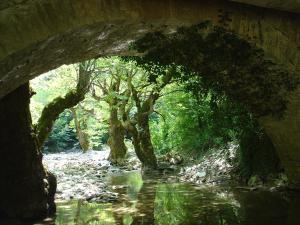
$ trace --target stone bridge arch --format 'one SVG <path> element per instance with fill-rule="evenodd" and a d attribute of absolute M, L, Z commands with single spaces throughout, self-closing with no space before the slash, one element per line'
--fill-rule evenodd
<path fill-rule="evenodd" d="M 296 74 L 300 75 L 300 11 L 299 6 L 294 13 L 252 6 L 224 0 L 132 0 L 4 0 L 0 4 L 0 98 L 5 99 L 8 94 L 31 79 L 63 64 L 68 64 L 99 56 L 133 54 L 128 49 L 128 44 L 133 40 L 148 32 L 158 30 L 171 30 L 178 26 L 195 24 L 205 20 L 210 20 L 218 24 L 220 14 L 227 12 L 231 20 L 229 25 L 235 32 L 248 41 L 255 43 L 263 49 L 267 55 Z M 300 88 L 289 95 L 290 102 L 284 119 L 279 120 L 270 116 L 259 120 L 265 128 L 277 149 L 281 160 L 288 175 L 292 186 L 300 189 Z M 6 102 L 0 106 L 1 113 L 7 109 L 3 105 L 10 105 Z M 0 138 L 1 146 L 8 143 L 6 139 Z M 1 150 L 9 155 L 9 146 Z M 0 121 L 5 121 L 7 117 L 0 115 Z M 16 94 L 8 98 L 18 98 Z M 0 166 L 1 171 L 6 168 Z M 259 2 L 247 0 L 246 2 Z M 0 177 L 6 176 L 0 173 Z M 36 211 L 35 214 L 42 214 Z M 19 89 L 19 93 L 23 92 Z"/>
<path fill-rule="evenodd" d="M 171 29 L 177 26 L 194 24 L 206 20 L 210 20 L 217 24 L 221 11 L 228 12 L 231 19 L 230 27 L 241 36 L 248 40 L 256 43 L 264 49 L 267 54 L 279 63 L 283 64 L 293 70 L 300 71 L 300 14 L 279 11 L 236 3 L 225 0 L 153 0 L 149 1 L 139 0 L 74 0 L 70 1 L 52 0 L 4 0 L 0 5 L 0 97 L 2 97 L 20 85 L 40 74 L 63 64 L 68 64 L 98 56 L 128 54 L 128 43 L 147 32 L 159 29 Z"/>

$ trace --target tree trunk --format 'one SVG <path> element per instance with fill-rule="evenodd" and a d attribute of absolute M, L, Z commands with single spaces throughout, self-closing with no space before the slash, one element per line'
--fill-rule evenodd
<path fill-rule="evenodd" d="M 148 112 L 146 113 L 142 113 L 137 115 L 138 119 L 137 127 L 139 140 L 140 141 L 140 145 L 143 161 L 142 161 L 144 169 L 156 169 L 157 167 L 157 161 L 156 157 L 154 153 L 154 149 L 152 144 L 149 126 L 149 116 Z"/>
<path fill-rule="evenodd" d="M 117 164 L 121 164 L 124 162 L 127 151 L 127 148 L 124 142 L 125 130 L 121 122 L 118 118 L 118 110 L 112 105 L 110 110 L 110 114 L 109 123 L 110 127 L 109 128 L 109 138 L 108 143 L 110 147 L 110 151 L 109 160 L 113 163 Z"/>
<path fill-rule="evenodd" d="M 133 141 L 132 140 L 135 150 L 136 154 L 140 161 L 141 161 L 143 170 L 151 169 L 157 169 L 157 161 L 156 157 L 154 153 L 154 149 L 152 144 L 149 126 L 149 115 L 153 112 L 153 108 L 154 102 L 158 99 L 159 95 L 152 93 L 141 105 L 141 101 L 136 91 L 131 83 L 129 83 L 132 92 L 132 96 L 135 102 L 137 109 L 137 111 L 135 115 L 135 119 L 129 119 L 129 115 L 123 115 L 123 123 L 127 130 L 132 135 Z M 133 121 L 136 119 L 138 121 Z"/>
<path fill-rule="evenodd" d="M 21 218 L 22 219 L 46 217 L 49 211 L 53 211 L 55 207 L 54 202 L 54 196 L 56 189 L 56 178 L 45 170 L 42 164 L 42 155 L 39 150 L 36 137 L 32 125 L 31 116 L 29 106 L 31 94 L 28 82 L 0 100 L 0 154 L 0 179 L 2 182 L 0 186 L 0 214 L 5 216 Z"/>
<path fill-rule="evenodd" d="M 38 141 L 39 147 L 42 147 L 45 141 L 48 137 L 52 130 L 54 123 L 58 118 L 59 116 L 65 109 L 70 108 L 75 106 L 81 101 L 84 99 L 84 95 L 79 94 L 75 91 L 70 91 L 66 96 L 62 97 L 58 97 L 56 98 L 43 109 L 41 117 L 40 117 L 36 126 L 36 130 L 38 138 Z"/>
<path fill-rule="evenodd" d="M 124 121 L 123 125 L 128 132 L 129 132 L 132 137 L 132 143 L 134 147 L 135 152 L 142 165 L 143 170 L 152 169 L 156 169 L 157 167 L 157 161 L 156 157 L 154 153 L 154 149 L 152 144 L 151 139 L 148 120 L 149 119 L 146 115 L 147 118 L 139 119 L 140 123 L 136 124 L 133 124 L 131 120 Z M 141 121 L 145 121 L 142 124 Z"/>
<path fill-rule="evenodd" d="M 76 89 L 69 92 L 63 97 L 58 97 L 54 99 L 54 100 L 44 107 L 41 117 L 40 117 L 36 126 L 36 131 L 38 138 L 38 143 L 39 147 L 42 147 L 45 141 L 48 137 L 52 130 L 54 123 L 58 118 L 61 113 L 66 109 L 71 108 L 75 106 L 80 102 L 84 100 L 85 95 L 88 91 L 91 78 L 91 72 L 84 69 L 81 63 L 79 69 L 79 75 Z"/>
<path fill-rule="evenodd" d="M 142 164 L 142 166 L 144 165 L 146 160 L 145 157 L 146 157 L 144 153 L 142 151 L 140 143 L 139 134 L 137 129 L 135 125 L 131 124 L 130 121 L 126 121 L 125 123 L 124 121 L 124 125 L 126 129 L 130 134 L 132 137 L 132 143 L 134 147 L 135 152 L 138 158 Z"/>
<path fill-rule="evenodd" d="M 72 116 L 73 114 L 74 121 L 76 132 L 80 146 L 83 151 L 84 152 L 88 151 L 89 147 L 89 145 L 88 134 L 83 131 L 82 131 L 81 127 L 80 122 L 78 119 L 76 109 L 72 108 L 71 107 Z"/>

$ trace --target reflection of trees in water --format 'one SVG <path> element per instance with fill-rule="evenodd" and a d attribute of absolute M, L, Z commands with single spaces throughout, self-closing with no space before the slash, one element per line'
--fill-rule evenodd
<path fill-rule="evenodd" d="M 82 201 L 75 201 L 58 205 L 58 212 L 56 220 L 56 225 L 85 225 L 90 224 L 113 225 L 137 225 L 141 224 L 148 225 L 194 225 L 198 224 L 207 225 L 264 225 L 268 224 L 277 225 L 300 225 L 300 219 L 299 215 L 300 209 L 300 195 L 295 194 L 263 192 L 234 192 L 234 197 L 230 194 L 214 189 L 206 188 L 199 190 L 195 190 L 191 186 L 182 184 L 162 184 L 148 183 L 136 188 L 126 188 L 120 189 L 120 195 L 124 194 L 124 199 L 115 204 L 106 204 L 86 203 Z M 133 182 L 134 186 L 141 182 Z"/>
<path fill-rule="evenodd" d="M 139 173 L 133 172 L 135 173 L 128 173 L 126 177 L 116 177 L 112 178 L 111 182 L 113 185 L 117 185 L 121 184 L 126 185 L 126 189 L 119 189 L 118 192 L 121 197 L 120 203 L 114 206 L 114 217 L 117 225 L 123 225 L 146 224 L 154 224 L 154 204 L 156 184 L 152 183 L 143 184 L 143 180 L 142 175 Z M 146 179 L 144 174 L 143 176 L 145 180 Z"/>
<path fill-rule="evenodd" d="M 186 184 L 157 183 L 150 177 L 144 178 L 144 183 L 140 173 L 128 173 L 127 175 L 112 178 L 111 185 L 125 185 L 125 187 L 117 189 L 119 193 L 120 199 L 117 203 L 109 204 L 86 203 L 82 201 L 73 201 L 66 203 L 58 204 L 58 211 L 56 221 L 56 225 L 83 225 L 90 224 L 113 225 L 137 225 L 141 224 L 148 225 L 195 225 L 199 224 L 206 225 L 264 225 L 268 224 L 277 225 L 300 225 L 300 219 L 299 215 L 300 209 L 300 194 L 295 194 L 263 192 L 233 192 L 219 189 L 219 188 L 196 187 Z"/>
<path fill-rule="evenodd" d="M 144 193 L 143 186 L 143 179 L 141 173 L 134 172 L 130 172 L 122 176 L 111 177 L 110 181 L 111 185 L 125 185 L 127 188 L 120 188 L 116 190 L 118 193 L 120 198 L 117 204 L 113 204 L 113 215 L 116 225 L 129 225 L 133 224 L 133 221 L 136 214 L 135 212 L 140 210 L 136 208 L 138 208 L 137 202 L 141 202 L 144 200 L 140 200 L 140 196 Z"/>
<path fill-rule="evenodd" d="M 154 217 L 155 197 L 155 191 L 157 187 L 156 185 L 143 185 L 143 186 L 138 194 L 138 201 L 136 207 L 137 211 L 134 216 L 134 221 L 133 219 L 132 225 L 145 224 L 154 224 Z"/>
<path fill-rule="evenodd" d="M 55 221 L 55 225 L 88 225 L 93 224 L 110 225 L 114 225 L 115 223 L 112 211 L 112 207 L 111 204 L 106 204 L 88 203 L 81 200 L 76 200 L 66 203 L 58 204 L 57 216 Z"/>
<path fill-rule="evenodd" d="M 196 224 L 215 225 L 237 225 L 242 224 L 239 220 L 239 212 L 238 205 L 234 203 L 234 199 L 230 195 L 226 195 L 226 192 L 218 191 L 214 188 L 204 188 L 197 190 L 190 185 L 182 184 L 158 184 L 150 179 L 145 179 L 147 183 L 143 183 L 141 174 L 133 173 L 125 176 L 115 177 L 111 179 L 111 185 L 125 185 L 125 187 L 117 189 L 120 199 L 118 202 L 111 204 L 86 203 L 79 201 L 66 205 L 66 208 L 59 207 L 58 212 L 57 225 L 70 225 L 101 224 L 109 225 L 113 224 L 122 225 L 137 225 L 141 224 L 154 225 L 182 225 Z"/>
<path fill-rule="evenodd" d="M 74 221 L 74 225 L 79 225 L 80 211 L 82 203 L 82 200 L 78 200 L 76 213 L 75 216 Z"/>
<path fill-rule="evenodd" d="M 188 215 L 190 213 L 183 209 L 185 204 L 186 202 L 187 204 L 187 198 L 179 192 L 176 191 L 178 191 L 175 185 L 161 185 L 157 188 L 156 192 L 155 205 L 155 218 L 157 222 L 157 224 L 167 224 L 165 223 L 174 224 L 179 224 L 183 222 Z"/>
<path fill-rule="evenodd" d="M 232 199 L 227 196 L 219 196 L 216 192 L 209 189 L 204 189 L 199 192 L 187 185 L 179 184 L 155 184 L 144 184 L 137 195 L 137 203 L 132 205 L 136 211 L 135 213 L 115 213 L 114 217 L 115 217 L 116 224 L 133 225 L 144 224 L 169 225 L 192 224 L 221 225 L 238 225 L 240 224 L 238 216 L 238 206 L 232 203 Z M 125 216 L 130 217 L 130 219 L 125 221 Z"/>
<path fill-rule="evenodd" d="M 222 198 L 210 190 L 196 192 L 187 186 L 180 184 L 166 184 L 164 185 L 159 185 L 156 192 L 155 207 L 155 220 L 157 225 L 170 224 L 174 225 L 185 224 L 195 224 L 218 225 L 223 225 L 227 224 L 234 225 L 240 224 L 238 220 L 237 211 L 237 207 L 232 204 L 227 198 Z"/>

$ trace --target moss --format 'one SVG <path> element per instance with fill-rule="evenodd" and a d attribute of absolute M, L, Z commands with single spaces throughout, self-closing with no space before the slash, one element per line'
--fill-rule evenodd
<path fill-rule="evenodd" d="M 90 81 L 92 73 L 91 67 L 95 61 L 91 60 L 92 61 L 88 61 L 82 62 L 79 66 L 79 73 L 77 85 L 75 90 L 70 91 L 63 97 L 58 97 L 48 104 L 44 108 L 41 115 L 35 128 L 38 138 L 38 142 L 40 148 L 42 146 L 52 130 L 54 123 L 61 113 L 66 109 L 71 108 L 77 105 L 80 101 L 84 100 L 85 96 L 89 89 Z"/>
<path fill-rule="evenodd" d="M 37 137 L 38 135 L 39 146 L 42 146 L 45 140 L 46 140 L 50 133 L 52 129 L 54 123 L 59 116 L 65 109 L 74 107 L 75 106 L 81 101 L 84 99 L 84 93 L 79 93 L 76 91 L 71 91 L 68 93 L 63 97 L 58 97 L 56 98 L 51 102 L 43 109 L 41 117 L 39 119 L 35 129 L 36 129 Z"/>

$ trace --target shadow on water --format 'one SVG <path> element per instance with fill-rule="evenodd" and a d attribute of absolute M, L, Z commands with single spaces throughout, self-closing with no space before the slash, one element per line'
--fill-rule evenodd
<path fill-rule="evenodd" d="M 74 200 L 67 202 L 57 202 L 58 208 L 55 225 L 111 225 L 115 224 L 122 225 L 152 224 L 161 225 L 195 225 L 199 224 L 206 225 L 300 225 L 300 194 L 292 193 L 283 193 L 236 191 L 230 188 L 217 187 L 197 186 L 191 184 L 177 183 L 174 178 L 170 180 L 170 177 L 156 178 L 152 176 L 143 176 L 138 172 L 130 172 L 109 177 L 109 182 L 113 191 L 119 192 L 119 201 L 112 203 L 88 203 L 81 200 Z M 45 222 L 38 224 L 54 224 L 54 222 Z"/>

